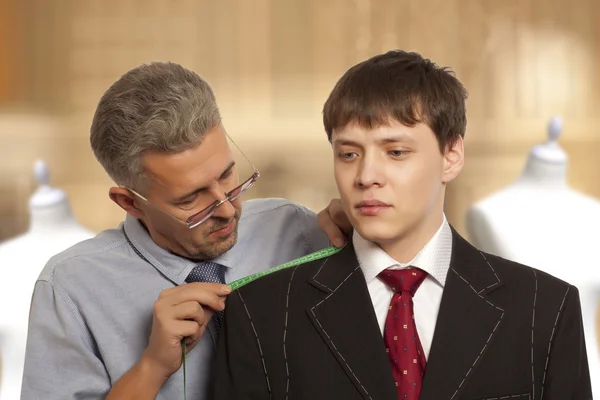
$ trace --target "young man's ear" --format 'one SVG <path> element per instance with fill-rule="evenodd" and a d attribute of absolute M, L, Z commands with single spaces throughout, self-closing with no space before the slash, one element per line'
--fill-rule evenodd
<path fill-rule="evenodd" d="M 442 178 L 442 183 L 448 183 L 457 177 L 461 171 L 463 167 L 464 163 L 464 146 L 463 139 L 460 135 L 453 143 L 447 145 L 446 150 L 444 154 L 444 166 Z"/>
<path fill-rule="evenodd" d="M 128 189 L 120 187 L 111 187 L 109 190 L 109 198 L 113 201 L 134 218 L 139 219 L 144 215 L 142 211 L 138 208 L 136 203 L 138 200 Z"/>

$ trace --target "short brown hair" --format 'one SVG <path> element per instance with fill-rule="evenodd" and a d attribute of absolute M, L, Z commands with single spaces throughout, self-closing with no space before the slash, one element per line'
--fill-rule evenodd
<path fill-rule="evenodd" d="M 469 93 L 448 67 L 441 67 L 417 53 L 395 50 L 375 56 L 352 67 L 339 79 L 324 105 L 323 114 L 323 123 L 330 142 L 333 130 L 343 128 L 350 123 L 356 123 L 365 128 L 370 129 L 389 123 L 390 118 L 411 127 L 420 122 L 426 123 L 435 133 L 442 152 L 460 137 L 464 137 L 466 126 L 466 109 L 465 102 Z"/>

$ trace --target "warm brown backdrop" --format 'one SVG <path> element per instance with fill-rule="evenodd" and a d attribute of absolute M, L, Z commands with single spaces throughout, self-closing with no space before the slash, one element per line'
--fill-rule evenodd
<path fill-rule="evenodd" d="M 566 130 L 561 141 L 571 156 L 569 178 L 573 187 L 600 198 L 600 118 L 597 111 L 600 105 L 600 3 L 596 0 L 223 0 L 53 0 L 0 0 L 0 105 L 5 114 L 0 117 L 0 241 L 27 229 L 27 199 L 34 187 L 31 172 L 34 159 L 42 156 L 52 168 L 53 182 L 69 192 L 76 215 L 83 224 L 96 231 L 117 225 L 123 213 L 107 199 L 108 180 L 93 158 L 88 145 L 88 127 L 97 100 L 110 83 L 128 69 L 140 63 L 158 59 L 177 61 L 195 70 L 213 83 L 230 133 L 262 170 L 263 177 L 251 196 L 282 196 L 320 210 L 336 192 L 332 182 L 329 152 L 319 119 L 322 103 L 337 78 L 353 63 L 393 47 L 414 50 L 454 69 L 470 91 L 466 170 L 449 190 L 447 217 L 464 234 L 464 214 L 470 204 L 515 179 L 531 146 L 544 139 L 546 122 L 554 113 L 564 117 Z"/>

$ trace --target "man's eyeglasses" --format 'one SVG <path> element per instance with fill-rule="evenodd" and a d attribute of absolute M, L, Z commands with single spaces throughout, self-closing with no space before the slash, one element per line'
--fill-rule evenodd
<path fill-rule="evenodd" d="M 186 219 L 184 220 L 165 211 L 161 208 L 153 204 L 143 196 L 132 189 L 127 188 L 129 191 L 144 201 L 170 217 L 192 229 L 206 221 L 211 217 L 219 206 L 226 202 L 231 202 L 239 198 L 242 194 L 253 186 L 260 176 L 259 172 L 232 139 L 228 137 L 229 139 L 247 161 L 249 162 L 253 169 L 253 174 L 245 181 L 225 194 L 225 198 L 221 200 L 217 200 L 200 211 L 195 213 Z"/>

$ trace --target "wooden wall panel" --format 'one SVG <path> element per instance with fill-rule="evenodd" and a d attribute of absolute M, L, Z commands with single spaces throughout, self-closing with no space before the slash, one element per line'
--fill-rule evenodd
<path fill-rule="evenodd" d="M 61 125 L 59 129 L 38 129 L 28 147 L 16 151 L 9 145 L 0 148 L 0 167 L 6 188 L 14 188 L 16 176 L 30 177 L 30 168 L 37 157 L 51 159 L 56 183 L 69 188 L 82 188 L 102 195 L 97 199 L 81 195 L 84 190 L 73 189 L 73 207 L 84 211 L 89 204 L 102 212 L 78 214 L 84 224 L 97 230 L 116 225 L 123 215 L 105 197 L 109 181 L 86 146 L 92 112 L 102 92 L 122 73 L 140 63 L 159 59 L 179 62 L 199 72 L 214 86 L 227 128 L 258 164 L 287 177 L 279 185 L 259 184 L 253 195 L 289 196 L 317 209 L 327 204 L 323 194 L 336 193 L 331 186 L 331 160 L 321 121 L 322 104 L 336 81 L 348 67 L 372 55 L 394 48 L 418 51 L 442 65 L 450 65 L 469 89 L 467 147 L 468 162 L 462 175 L 451 187 L 448 194 L 448 216 L 463 234 L 466 207 L 516 178 L 532 144 L 544 140 L 546 120 L 556 113 L 565 119 L 564 144 L 571 154 L 571 182 L 579 190 L 600 197 L 599 162 L 592 151 L 600 139 L 597 111 L 600 104 L 600 78 L 596 72 L 600 64 L 600 4 L 594 0 L 579 0 L 576 7 L 568 0 L 508 0 L 500 2 L 481 0 L 284 0 L 239 0 L 209 1 L 177 0 L 168 4 L 161 0 L 107 0 L 60 0 L 52 3 L 27 0 L 34 25 L 22 27 L 29 41 L 24 51 L 31 55 L 25 73 L 32 78 L 22 90 L 22 97 L 31 100 L 33 111 L 46 110 Z M 23 213 L 4 203 L 1 213 L 25 220 Z M 5 227 L 0 240 L 22 229 L 22 224 Z M 17 158 L 20 170 L 7 174 Z M 24 205 L 27 196 L 16 200 Z M 5 67 L 16 68 L 10 61 Z"/>
<path fill-rule="evenodd" d="M 18 0 L 0 0 L 0 107 L 13 105 L 18 99 L 18 95 L 20 88 L 20 69 L 22 66 L 22 61 L 20 57 L 22 34 L 21 36 L 22 9 L 19 4 Z"/>

